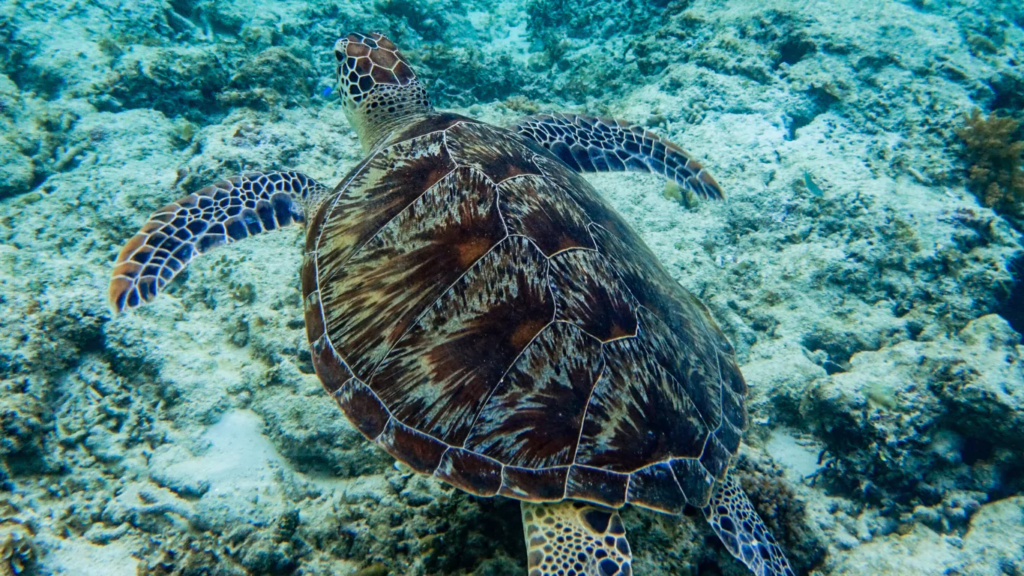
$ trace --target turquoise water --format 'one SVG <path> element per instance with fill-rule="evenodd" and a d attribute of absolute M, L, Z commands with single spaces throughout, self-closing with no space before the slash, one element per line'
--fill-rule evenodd
<path fill-rule="evenodd" d="M 674 281 L 701 299 L 730 342 L 747 385 L 748 426 L 731 470 L 799 574 L 1024 574 L 1024 332 L 1022 127 L 1024 116 L 1024 12 L 1018 3 L 989 1 L 756 2 L 523 0 L 331 2 L 19 1 L 0 6 L 0 574 L 232 574 L 526 575 L 528 560 L 518 502 L 470 495 L 402 464 L 362 436 L 325 392 L 310 360 L 300 276 L 306 237 L 303 226 L 288 226 L 210 251 L 195 260 L 148 305 L 116 314 L 108 302 L 108 286 L 120 250 L 156 209 L 224 178 L 252 171 L 295 170 L 332 189 L 367 156 L 345 113 L 345 89 L 338 86 L 334 43 L 350 32 L 382 31 L 400 48 L 434 106 L 505 128 L 532 114 L 562 112 L 615 118 L 678 144 L 719 183 L 725 199 L 710 200 L 646 171 L 588 173 L 583 176 L 641 238 Z M 694 507 L 677 517 L 627 505 L 622 512 L 637 574 L 746 574 Z"/>

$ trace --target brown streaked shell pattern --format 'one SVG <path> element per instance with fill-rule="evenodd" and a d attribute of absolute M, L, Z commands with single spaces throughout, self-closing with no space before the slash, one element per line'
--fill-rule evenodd
<path fill-rule="evenodd" d="M 452 114 L 435 114 L 404 130 L 357 167 L 311 217 L 302 275 L 308 334 L 317 374 L 358 430 L 407 465 L 479 496 L 505 495 L 533 502 L 576 498 L 614 507 L 629 503 L 677 514 L 685 504 L 704 506 L 715 481 L 723 478 L 746 426 L 745 385 L 727 341 L 700 302 L 674 281 L 638 236 L 590 186 L 547 152 L 510 132 Z"/>

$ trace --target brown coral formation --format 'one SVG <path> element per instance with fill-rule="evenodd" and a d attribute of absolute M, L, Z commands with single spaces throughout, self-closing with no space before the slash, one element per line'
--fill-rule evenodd
<path fill-rule="evenodd" d="M 1004 215 L 1010 216 L 1015 219 L 1024 217 L 1024 171 L 1021 166 L 1024 153 L 1024 140 L 1013 140 L 1020 123 L 1011 117 L 999 117 L 994 113 L 984 118 L 977 108 L 965 120 L 964 126 L 956 131 L 965 143 L 970 163 L 969 176 L 969 187 L 983 204 Z"/>
<path fill-rule="evenodd" d="M 32 534 L 26 526 L 13 520 L 8 520 L 0 523 L 0 576 L 22 576 L 32 574 L 37 557 L 37 551 L 32 539 Z"/>

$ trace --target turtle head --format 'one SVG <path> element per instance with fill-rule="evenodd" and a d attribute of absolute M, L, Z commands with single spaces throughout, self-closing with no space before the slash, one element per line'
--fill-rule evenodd
<path fill-rule="evenodd" d="M 429 113 L 433 110 L 426 92 L 420 84 L 413 70 L 391 40 L 379 33 L 364 34 L 352 33 L 337 41 L 334 49 L 338 64 L 337 70 L 346 116 L 358 134 L 364 149 L 369 149 L 394 129 L 407 123 L 411 118 Z"/>

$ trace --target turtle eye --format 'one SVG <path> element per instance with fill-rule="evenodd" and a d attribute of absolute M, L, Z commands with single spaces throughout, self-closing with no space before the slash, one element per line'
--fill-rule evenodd
<path fill-rule="evenodd" d="M 335 54 L 336 58 L 339 62 L 342 61 L 345 55 L 340 51 L 339 50 L 335 50 Z"/>

